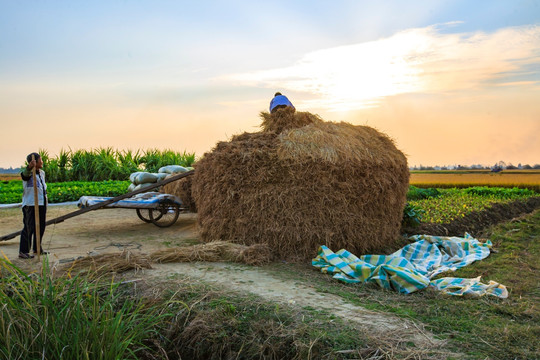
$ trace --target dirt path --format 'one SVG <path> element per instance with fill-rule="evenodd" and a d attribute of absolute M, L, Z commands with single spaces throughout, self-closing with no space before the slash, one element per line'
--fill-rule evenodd
<path fill-rule="evenodd" d="M 424 329 L 422 325 L 387 314 L 373 311 L 348 303 L 338 296 L 326 293 L 321 294 L 308 284 L 301 284 L 297 281 L 287 280 L 270 274 L 262 269 L 241 264 L 221 263 L 198 263 L 183 263 L 153 264 L 153 270 L 144 270 L 148 276 L 160 279 L 167 278 L 174 279 L 175 275 L 187 276 L 195 281 L 201 281 L 219 285 L 237 292 L 256 294 L 267 300 L 300 308 L 309 307 L 329 312 L 346 320 L 354 322 L 355 327 L 364 329 L 373 335 L 384 334 L 385 338 L 392 337 L 399 341 L 413 342 L 418 349 L 434 348 L 443 346 L 444 342 L 434 339 L 433 335 Z"/>
<path fill-rule="evenodd" d="M 338 296 L 318 293 L 308 284 L 276 277 L 260 268 L 230 263 L 183 263 L 153 264 L 153 269 L 136 274 L 149 280 L 154 279 L 174 278 L 175 274 L 192 277 L 194 280 L 217 284 L 232 291 L 254 293 L 265 299 L 295 307 L 310 307 L 331 312 L 337 316 L 353 322 L 359 327 L 366 329 L 375 336 L 384 333 L 386 338 L 394 336 L 397 341 L 413 342 L 418 349 L 436 348 L 444 345 L 442 341 L 437 340 L 421 325 L 388 314 L 371 311 L 348 303 Z M 134 210 L 118 209 L 108 209 L 90 212 L 85 214 L 48 227 L 43 240 L 43 248 L 50 252 L 49 258 L 55 263 L 67 262 L 77 257 L 121 252 L 126 249 L 135 253 L 148 254 L 161 249 L 194 244 L 198 242 L 195 214 L 182 214 L 176 224 L 168 228 L 159 228 L 152 224 L 142 222 L 136 215 Z M 0 236 L 20 229 L 22 222 L 22 211 L 18 208 L 13 209 L 0 209 Z M 24 268 L 37 264 L 37 260 L 18 260 L 19 237 L 0 243 L 0 251 L 16 264 Z M 69 206 L 49 206 L 48 213 L 49 219 L 77 210 L 73 204 Z"/>
<path fill-rule="evenodd" d="M 164 248 L 183 245 L 198 242 L 195 223 L 196 219 L 196 214 L 181 214 L 177 222 L 169 228 L 159 228 L 152 224 L 142 222 L 137 216 L 135 210 L 125 209 L 108 209 L 94 211 L 69 219 L 64 222 L 48 226 L 42 241 L 43 248 L 51 253 L 51 260 L 56 261 L 66 261 L 74 257 L 119 252 L 125 249 L 138 253 L 148 253 Z M 9 209 L 0 209 L 0 234 L 4 235 L 22 229 L 22 212 L 20 208 L 11 208 Z M 19 237 L 0 243 L 0 249 L 8 258 L 16 263 L 22 263 L 26 261 L 18 259 Z M 78 210 L 74 204 L 66 206 L 48 206 L 47 218 L 51 219 Z"/>

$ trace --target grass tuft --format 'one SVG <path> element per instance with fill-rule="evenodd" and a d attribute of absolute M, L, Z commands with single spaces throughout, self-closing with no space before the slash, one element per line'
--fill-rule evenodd
<path fill-rule="evenodd" d="M 89 281 L 82 277 L 68 278 L 54 277 L 45 259 L 43 275 L 35 273 L 27 274 L 8 261 L 0 259 L 0 305 L 2 303 L 0 321 L 0 359 L 36 359 L 40 358 L 53 359 L 136 359 L 148 349 L 147 341 L 157 336 L 157 327 L 168 315 L 158 307 L 147 303 L 143 300 L 130 297 L 119 283 L 103 281 Z"/>

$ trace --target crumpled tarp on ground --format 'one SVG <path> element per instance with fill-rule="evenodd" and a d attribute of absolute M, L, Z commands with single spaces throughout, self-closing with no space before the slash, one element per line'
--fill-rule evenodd
<path fill-rule="evenodd" d="M 433 279 L 438 275 L 447 271 L 452 271 L 470 264 L 475 261 L 483 259 L 489 255 L 492 244 L 489 240 L 485 243 L 480 242 L 466 233 L 464 238 L 423 235 L 417 235 L 409 238 L 415 242 L 410 244 L 390 255 L 365 255 L 358 258 L 353 254 L 343 249 L 335 253 L 324 245 L 319 248 L 318 256 L 312 260 L 312 265 L 318 268 L 325 273 L 333 274 L 335 279 L 348 283 L 374 282 L 383 288 L 395 290 L 407 294 L 431 286 L 451 295 L 459 295 L 470 294 L 478 296 L 489 295 L 505 298 L 509 295 L 505 286 L 492 281 L 487 284 L 480 283 L 480 277 L 473 279 L 454 278 L 448 277 Z"/>

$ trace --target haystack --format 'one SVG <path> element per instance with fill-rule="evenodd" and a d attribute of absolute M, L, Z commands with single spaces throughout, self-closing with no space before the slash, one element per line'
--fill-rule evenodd
<path fill-rule="evenodd" d="M 193 212 L 197 212 L 196 204 L 192 196 L 191 190 L 192 188 L 192 176 L 188 176 L 164 185 L 161 190 L 161 192 L 174 195 L 180 198 L 184 206 L 188 211 Z"/>
<path fill-rule="evenodd" d="M 317 116 L 307 112 L 295 112 L 288 108 L 279 110 L 275 114 L 262 113 L 262 131 L 237 135 L 227 142 L 219 142 L 211 152 L 205 154 L 197 163 L 192 186 L 192 194 L 197 205 L 200 234 L 203 241 L 226 240 L 248 245 L 265 244 L 279 257 L 289 259 L 309 259 L 314 257 L 320 244 L 336 250 L 344 248 L 358 255 L 373 251 L 390 250 L 399 238 L 399 232 L 408 186 L 409 173 L 405 156 L 396 147 L 389 137 L 370 127 L 324 121 Z"/>

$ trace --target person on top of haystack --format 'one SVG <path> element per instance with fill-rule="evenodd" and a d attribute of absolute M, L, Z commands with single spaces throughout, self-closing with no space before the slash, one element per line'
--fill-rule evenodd
<path fill-rule="evenodd" d="M 276 92 L 273 99 L 271 100 L 270 105 L 270 113 L 274 113 L 277 109 L 289 107 L 295 110 L 295 108 L 293 105 L 286 96 L 282 95 L 280 92 Z"/>
<path fill-rule="evenodd" d="M 45 180 L 45 172 L 42 170 L 43 162 L 39 154 L 34 152 L 28 155 L 26 160 L 28 164 L 26 168 L 21 173 L 21 177 L 23 181 L 23 197 L 22 201 L 23 221 L 24 226 L 21 233 L 20 242 L 19 258 L 26 259 L 30 259 L 35 257 L 29 253 L 32 246 L 34 253 L 37 253 L 36 229 L 35 216 L 34 187 L 32 170 L 35 166 L 36 172 L 36 182 L 38 190 L 38 200 L 40 231 L 40 237 L 42 240 L 45 230 L 46 211 L 47 209 L 47 186 Z M 40 254 L 48 254 L 41 248 Z M 33 238 L 33 244 L 30 243 Z"/>

